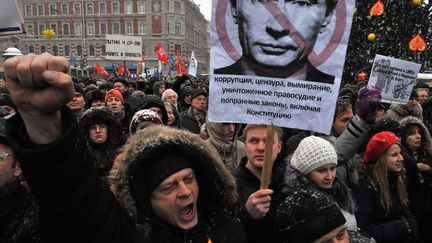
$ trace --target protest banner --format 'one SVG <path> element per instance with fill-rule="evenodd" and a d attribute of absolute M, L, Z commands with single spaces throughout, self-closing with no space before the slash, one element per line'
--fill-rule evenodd
<path fill-rule="evenodd" d="M 210 121 L 264 124 L 309 130 L 330 134 L 338 92 L 341 80 L 347 45 L 351 27 L 354 4 L 354 0 L 340 0 L 333 9 L 327 9 L 326 1 L 318 1 L 308 4 L 299 4 L 294 1 L 245 1 L 214 0 L 211 31 L 210 87 L 208 116 Z M 236 6 L 231 10 L 231 2 L 237 2 Z"/>
<path fill-rule="evenodd" d="M 18 6 L 18 1 L 12 0 L 5 0 L 1 2 L 0 15 L 0 35 L 7 35 L 23 33 L 25 30 L 24 25 L 24 21 L 20 8 L 19 4 Z"/>
<path fill-rule="evenodd" d="M 188 75 L 190 75 L 194 77 L 198 76 L 197 75 L 197 69 L 198 63 L 194 53 L 194 51 L 192 51 L 191 54 L 188 70 Z"/>
<path fill-rule="evenodd" d="M 137 61 L 142 59 L 142 38 L 138 36 L 116 35 L 111 35 L 107 34 L 105 38 L 106 54 L 104 59 L 111 60 L 118 60 L 133 61 Z"/>
<path fill-rule="evenodd" d="M 369 79 L 368 86 L 374 85 L 381 90 L 382 102 L 393 103 L 408 103 L 409 98 L 415 83 L 416 78 L 420 70 L 421 66 L 420 64 L 381 55 L 376 55 L 374 61 Z"/>

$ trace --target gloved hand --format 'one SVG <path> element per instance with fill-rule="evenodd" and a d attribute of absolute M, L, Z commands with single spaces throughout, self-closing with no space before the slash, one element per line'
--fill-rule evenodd
<path fill-rule="evenodd" d="M 379 89 L 378 89 L 374 86 L 370 86 L 368 87 L 364 87 L 359 90 L 356 105 L 356 113 L 361 119 L 370 124 L 374 123 L 375 121 L 377 108 L 381 99 L 381 94 Z"/>

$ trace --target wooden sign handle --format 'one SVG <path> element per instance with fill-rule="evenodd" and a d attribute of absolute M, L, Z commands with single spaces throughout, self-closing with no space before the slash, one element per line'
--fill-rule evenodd
<path fill-rule="evenodd" d="M 268 189 L 268 187 L 270 183 L 270 178 L 273 164 L 272 157 L 273 148 L 274 140 L 274 126 L 272 125 L 268 125 L 267 128 L 267 134 L 265 147 L 264 162 L 262 170 L 261 178 L 261 182 L 260 189 Z"/>

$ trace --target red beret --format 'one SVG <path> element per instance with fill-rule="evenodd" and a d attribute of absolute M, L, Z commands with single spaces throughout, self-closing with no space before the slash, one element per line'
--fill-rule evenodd
<path fill-rule="evenodd" d="M 382 156 L 387 149 L 395 143 L 397 143 L 401 141 L 399 139 L 394 133 L 390 132 L 385 131 L 387 132 L 381 132 L 374 135 L 370 140 L 367 145 L 365 154 L 364 155 L 364 163 L 368 164 L 372 164 L 376 163 L 378 159 Z"/>

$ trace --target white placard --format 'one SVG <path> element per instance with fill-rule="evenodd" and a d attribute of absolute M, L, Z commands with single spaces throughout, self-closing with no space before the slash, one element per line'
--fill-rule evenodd
<path fill-rule="evenodd" d="M 265 1 L 237 0 L 237 6 L 233 9 L 229 0 L 213 0 L 213 8 L 211 34 L 210 86 L 209 105 L 209 121 L 265 124 L 316 131 L 329 134 L 333 120 L 335 106 L 341 80 L 347 45 L 351 27 L 354 4 L 354 0 L 339 0 L 331 15 L 326 15 L 327 1 L 318 1 L 305 4 L 298 1 Z M 239 35 L 239 25 L 242 29 L 243 35 Z M 234 22 L 233 13 L 239 21 Z"/>
<path fill-rule="evenodd" d="M 6 35 L 22 33 L 24 32 L 24 20 L 22 16 L 22 14 L 18 5 L 18 1 L 14 0 L 3 0 L 2 2 L 1 0 L 0 15 L 0 35 Z"/>
<path fill-rule="evenodd" d="M 415 83 L 416 78 L 420 70 L 421 66 L 420 64 L 394 58 L 381 55 L 376 55 L 374 61 L 369 79 L 368 86 L 374 85 L 381 90 L 382 102 L 393 103 L 391 102 L 402 103 L 407 103 Z"/>
<path fill-rule="evenodd" d="M 105 44 L 106 46 L 106 54 L 105 59 L 112 60 L 140 61 L 142 54 L 142 38 L 138 36 L 116 35 L 109 35 L 107 34 L 105 38 L 106 40 Z"/>

